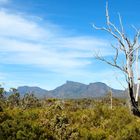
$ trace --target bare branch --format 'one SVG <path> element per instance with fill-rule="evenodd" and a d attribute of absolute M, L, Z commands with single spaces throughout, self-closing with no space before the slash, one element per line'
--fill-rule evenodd
<path fill-rule="evenodd" d="M 96 55 L 95 58 L 104 62 L 112 66 L 117 68 L 126 73 L 127 73 L 126 69 L 123 68 L 118 65 L 117 64 L 115 61 L 115 60 L 112 62 L 111 62 L 107 60 L 103 57 L 98 55 Z"/>
<path fill-rule="evenodd" d="M 128 57 L 131 55 L 140 48 L 140 44 L 139 46 L 129 52 Z"/>
<path fill-rule="evenodd" d="M 120 36 L 122 39 L 123 40 L 125 40 L 127 42 L 128 46 L 131 46 L 130 39 L 129 41 L 128 37 L 125 36 L 124 31 L 121 33 L 117 27 L 111 22 L 109 24 L 114 28 L 115 32 L 117 32 Z M 120 22 L 122 30 L 123 30 L 123 27 L 121 19 L 120 20 L 121 24 Z"/>
<path fill-rule="evenodd" d="M 121 19 L 120 13 L 118 13 L 120 25 L 122 34 L 124 37 L 124 30 L 122 22 L 122 17 Z"/>
<path fill-rule="evenodd" d="M 113 36 L 115 38 L 116 38 L 121 45 L 121 47 L 122 45 L 124 49 L 125 47 L 125 46 L 122 42 L 120 38 L 113 32 L 111 31 L 113 30 L 110 30 L 104 27 L 100 27 L 102 28 L 95 26 L 93 23 L 93 28 L 97 30 L 102 30 L 107 32 Z"/>
<path fill-rule="evenodd" d="M 111 26 L 115 31 L 116 32 L 120 35 L 120 38 L 121 36 L 122 40 L 125 40 L 127 42 L 128 46 L 131 46 L 129 39 L 126 37 L 125 36 L 123 28 L 122 21 L 120 16 L 119 14 L 119 19 L 121 27 L 122 32 L 122 34 L 119 30 L 110 20 L 108 12 L 108 2 L 106 5 L 106 12 L 107 24 L 109 28 L 109 30 L 113 32 L 111 29 Z"/>
<path fill-rule="evenodd" d="M 116 79 L 119 83 L 124 89 L 125 91 L 126 89 L 126 88 L 118 78 L 117 74 L 116 77 Z"/>
<path fill-rule="evenodd" d="M 117 64 L 118 54 L 119 53 L 118 48 L 114 47 L 116 46 L 111 45 L 113 49 L 114 48 L 116 51 L 116 53 L 114 59 L 113 58 L 114 64 Z"/>
<path fill-rule="evenodd" d="M 137 32 L 138 32 L 138 29 L 133 25 L 131 25 L 133 29 Z"/>
<path fill-rule="evenodd" d="M 133 45 L 133 46 L 136 45 L 137 42 L 140 36 L 140 30 L 138 30 L 133 24 L 132 27 L 136 32 L 136 34 L 134 38 Z"/>
<path fill-rule="evenodd" d="M 107 23 L 109 30 L 113 32 L 111 29 L 111 25 L 117 33 L 121 36 L 121 33 L 120 32 L 112 22 L 110 22 L 110 19 L 108 9 L 108 2 L 106 2 L 106 17 Z"/>
<path fill-rule="evenodd" d="M 109 20 L 108 22 L 108 25 L 110 27 L 110 31 L 112 31 L 115 34 L 114 32 L 111 30 L 111 26 L 120 37 L 117 36 L 117 35 L 116 36 L 121 40 L 122 44 L 121 45 L 122 45 L 122 47 L 124 47 L 125 55 L 127 51 L 126 51 L 126 46 L 124 45 L 124 41 L 126 41 L 128 45 L 128 46 L 130 48 L 132 47 L 130 40 L 128 39 L 128 37 L 125 36 L 125 34 L 124 34 L 124 29 L 123 29 L 122 20 L 121 20 L 121 16 L 119 15 L 119 21 L 120 21 L 121 30 L 122 30 L 122 32 L 119 31 L 119 29 L 109 20 L 109 17 L 108 20 Z M 108 5 L 106 6 L 106 10 L 108 14 Z M 120 38 L 121 37 L 121 39 Z M 108 15 L 109 16 L 109 15 Z M 123 45 L 122 45 L 123 44 Z"/>
<path fill-rule="evenodd" d="M 111 30 L 110 27 L 109 22 L 110 22 L 108 10 L 108 2 L 106 2 L 106 22 L 108 23 L 106 23 L 108 26 L 109 30 Z"/>
<path fill-rule="evenodd" d="M 117 27 L 111 22 L 110 23 L 110 19 L 108 11 L 108 3 L 106 3 L 106 20 L 108 28 L 102 27 L 100 28 L 94 25 L 93 24 L 93 28 L 95 28 L 97 30 L 103 30 L 107 32 L 113 36 L 113 37 L 117 39 L 120 44 L 121 48 L 120 46 L 121 49 L 125 54 L 126 57 L 127 52 L 126 45 L 125 47 L 124 40 L 127 42 L 128 46 L 131 46 L 131 44 L 127 37 L 125 37 L 123 29 L 122 20 L 121 22 L 121 17 L 119 16 L 121 26 L 122 32 L 122 34 Z"/>

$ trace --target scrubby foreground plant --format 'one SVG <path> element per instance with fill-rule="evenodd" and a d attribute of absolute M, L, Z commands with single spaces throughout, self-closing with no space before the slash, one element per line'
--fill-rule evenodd
<path fill-rule="evenodd" d="M 0 103 L 2 108 L 0 112 L 0 140 L 106 140 L 110 139 L 117 140 L 139 140 L 140 136 L 140 119 L 134 116 L 129 112 L 124 100 L 118 99 L 113 98 L 113 107 L 114 108 L 110 109 L 110 100 L 105 99 L 98 99 L 94 100 L 90 99 L 72 100 L 67 100 L 63 101 L 58 99 L 36 100 L 36 102 L 32 102 L 32 105 L 25 108 L 24 106 L 20 105 L 22 103 L 22 99 L 18 101 L 19 105 L 15 104 L 11 107 L 9 105 L 6 101 Z M 39 106 L 36 105 L 38 101 Z"/>

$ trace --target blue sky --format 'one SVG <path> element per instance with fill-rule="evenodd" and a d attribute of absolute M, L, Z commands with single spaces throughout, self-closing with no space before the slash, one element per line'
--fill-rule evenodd
<path fill-rule="evenodd" d="M 119 71 L 101 62 L 94 59 L 94 53 L 100 51 L 104 57 L 111 58 L 114 53 L 110 46 L 111 43 L 116 43 L 111 37 L 103 32 L 94 30 L 91 25 L 94 23 L 100 26 L 105 26 L 105 0 L 60 0 L 62 1 L 54 0 L 28 0 L 24 1 L 20 0 L 0 0 L 0 81 L 7 89 L 11 87 L 16 87 L 24 85 L 35 86 L 39 86 L 46 89 L 52 89 L 64 83 L 68 80 L 80 82 L 86 84 L 99 81 L 104 82 L 115 88 L 122 88 L 118 80 L 122 82 L 125 86 L 124 78 Z M 139 17 L 140 9 L 139 10 L 140 0 L 129 0 L 125 1 L 119 0 L 109 0 L 109 12 L 112 21 L 118 25 L 118 18 L 117 13 L 119 12 L 122 17 L 124 26 L 129 37 L 133 36 L 133 30 L 130 25 L 135 25 L 136 27 L 140 27 L 140 15 Z"/>

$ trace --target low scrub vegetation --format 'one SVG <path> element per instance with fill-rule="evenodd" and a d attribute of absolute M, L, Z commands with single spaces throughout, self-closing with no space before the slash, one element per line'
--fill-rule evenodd
<path fill-rule="evenodd" d="M 39 100 L 33 95 L 27 94 L 21 99 L 18 94 L 14 92 L 14 94 L 6 98 L 1 97 L 0 104 L 0 140 L 139 140 L 140 136 L 140 119 L 132 115 L 129 110 L 125 100 L 121 99 L 113 99 L 113 109 L 110 108 L 110 102 L 108 98 L 100 99 L 89 99 L 69 100 L 47 99 Z"/>

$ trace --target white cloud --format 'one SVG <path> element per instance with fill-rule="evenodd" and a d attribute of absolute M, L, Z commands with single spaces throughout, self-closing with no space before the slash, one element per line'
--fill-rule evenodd
<path fill-rule="evenodd" d="M 0 35 L 3 36 L 10 36 L 18 38 L 27 39 L 39 39 L 45 36 L 46 38 L 48 33 L 50 37 L 51 34 L 51 31 L 49 30 L 44 31 L 41 27 L 39 27 L 36 23 L 26 19 L 21 16 L 23 15 L 17 14 L 12 14 L 8 12 L 4 11 L 6 10 L 1 10 L 0 13 Z"/>
<path fill-rule="evenodd" d="M 41 23 L 32 20 L 26 15 L 17 14 L 6 12 L 8 11 L 1 10 L 0 13 L 0 63 L 9 64 L 29 64 L 43 67 L 51 70 L 60 72 L 61 71 L 66 71 L 70 69 L 73 70 L 85 67 L 85 66 L 90 64 L 90 58 L 94 56 L 94 52 L 100 49 L 103 54 L 101 55 L 108 55 L 112 54 L 112 50 L 108 50 L 108 42 L 105 40 L 103 40 L 89 36 L 65 36 L 59 27 L 48 22 L 43 28 Z"/>

